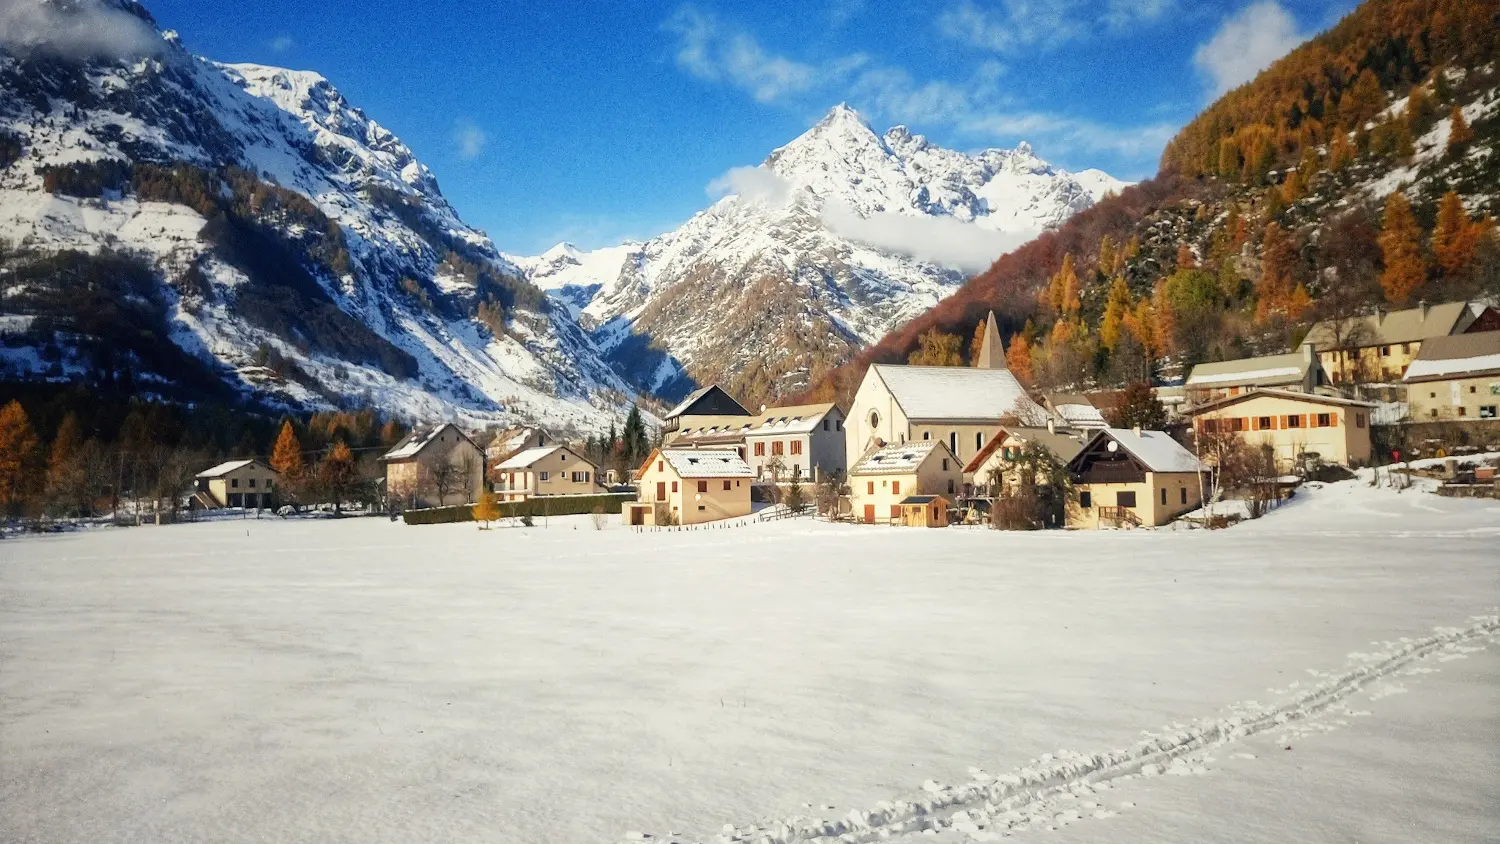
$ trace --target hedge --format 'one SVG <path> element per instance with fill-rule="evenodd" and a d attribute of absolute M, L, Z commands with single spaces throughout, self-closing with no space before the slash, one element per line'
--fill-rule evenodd
<path fill-rule="evenodd" d="M 635 501 L 636 495 L 629 493 L 606 493 L 593 495 L 546 497 L 516 502 L 501 502 L 496 505 L 501 518 L 514 518 L 527 513 L 536 517 L 590 514 L 599 506 L 608 514 L 620 514 L 623 503 Z M 407 525 L 442 524 L 473 521 L 473 505 L 460 505 L 435 508 L 403 511 L 402 517 Z"/>

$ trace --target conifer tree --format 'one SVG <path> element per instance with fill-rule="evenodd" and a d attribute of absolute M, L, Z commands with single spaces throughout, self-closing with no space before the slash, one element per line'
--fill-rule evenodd
<path fill-rule="evenodd" d="M 300 481 L 305 473 L 305 464 L 301 447 L 290 420 L 284 420 L 275 443 L 271 459 L 271 467 L 282 476 L 284 483 L 294 484 Z"/>
<path fill-rule="evenodd" d="M 983 349 L 985 332 L 987 327 L 987 321 L 982 318 L 976 326 L 975 331 L 970 343 L 969 354 L 970 366 L 978 367 Z"/>
<path fill-rule="evenodd" d="M 1049 286 L 1051 307 L 1054 312 L 1064 317 L 1075 315 L 1081 310 L 1080 291 L 1080 283 L 1076 273 L 1072 254 L 1065 255 L 1062 265 L 1058 271 L 1052 278 Z"/>
<path fill-rule="evenodd" d="M 1344 131 L 1337 131 L 1330 144 L 1330 161 L 1329 166 L 1331 171 L 1336 172 L 1340 171 L 1349 164 L 1353 162 L 1357 156 L 1357 152 Z"/>
<path fill-rule="evenodd" d="M 962 341 L 960 336 L 943 332 L 934 327 L 919 335 L 919 349 L 909 354 L 908 363 L 914 366 L 962 366 Z"/>
<path fill-rule="evenodd" d="M 385 422 L 381 429 L 380 436 L 381 445 L 394 446 L 402 437 L 402 432 L 401 425 L 394 419 L 390 419 Z"/>
<path fill-rule="evenodd" d="M 340 513 L 342 502 L 353 493 L 357 482 L 355 459 L 351 449 L 341 440 L 337 440 L 319 465 L 318 482 L 322 490 L 333 502 L 336 514 Z"/>
<path fill-rule="evenodd" d="M 1007 367 L 1012 374 L 1024 384 L 1034 383 L 1034 376 L 1032 368 L 1032 352 L 1030 340 L 1030 336 L 1034 329 L 1029 321 L 1024 330 L 1012 336 L 1006 354 Z"/>
<path fill-rule="evenodd" d="M 1197 267 L 1197 260 L 1190 246 L 1185 242 L 1180 242 L 1178 248 L 1176 260 L 1178 269 L 1192 269 Z"/>
<path fill-rule="evenodd" d="M 1100 326 L 1100 339 L 1105 348 L 1113 352 L 1118 344 L 1125 321 L 1131 307 L 1130 294 L 1123 276 L 1116 275 L 1112 280 Z"/>
<path fill-rule="evenodd" d="M 1472 143 L 1474 139 L 1474 133 L 1464 117 L 1461 107 L 1455 105 L 1452 110 L 1450 131 L 1446 151 L 1448 156 L 1455 159 L 1461 157 Z"/>
<path fill-rule="evenodd" d="M 647 436 L 642 416 L 637 405 L 632 405 L 624 424 L 623 433 L 623 441 L 624 457 L 627 465 L 632 467 L 637 466 L 646 458 L 648 450 Z"/>
<path fill-rule="evenodd" d="M 1405 306 L 1417 290 L 1426 282 L 1426 261 L 1422 253 L 1421 230 L 1407 198 L 1399 191 L 1391 194 L 1387 200 L 1382 221 L 1382 228 L 1378 241 L 1385 266 L 1379 281 L 1389 303 Z"/>
<path fill-rule="evenodd" d="M 9 514 L 17 512 L 33 500 L 40 485 L 41 459 L 41 445 L 31 425 L 28 415 L 18 401 L 12 400 L 0 410 L 0 511 Z"/>
<path fill-rule="evenodd" d="M 81 498 L 85 485 L 84 444 L 81 427 L 75 414 L 70 411 L 64 418 L 55 435 L 48 454 L 46 477 L 46 489 L 48 498 L 69 512 L 82 503 Z"/>

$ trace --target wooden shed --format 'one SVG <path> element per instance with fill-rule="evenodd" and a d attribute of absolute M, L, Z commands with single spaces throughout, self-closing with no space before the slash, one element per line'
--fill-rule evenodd
<path fill-rule="evenodd" d="M 899 504 L 901 525 L 909 527 L 926 527 L 935 528 L 948 526 L 948 514 L 950 502 L 941 495 L 914 495 L 903 499 Z"/>

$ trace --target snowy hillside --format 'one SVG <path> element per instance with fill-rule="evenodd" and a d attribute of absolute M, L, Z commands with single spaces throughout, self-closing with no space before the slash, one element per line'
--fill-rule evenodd
<path fill-rule="evenodd" d="M 81 15 L 93 29 L 118 35 L 84 61 L 45 36 L 60 27 L 0 43 L 0 150 L 0 219 L 0 260 L 22 294 L 7 297 L 6 311 L 33 317 L 39 330 L 8 334 L 1 355 L 10 376 L 89 379 L 105 368 L 132 370 L 167 394 L 191 399 L 215 392 L 307 408 L 364 403 L 413 419 L 458 415 L 476 420 L 546 421 L 557 427 L 603 427 L 629 392 L 565 308 L 555 307 L 501 257 L 485 234 L 464 224 L 443 197 L 432 174 L 400 140 L 347 101 L 317 73 L 253 65 L 222 65 L 193 56 L 134 2 L 46 6 L 42 17 Z M 149 339 L 119 350 L 117 317 L 94 330 L 56 265 L 117 278 L 99 266 L 114 260 L 132 268 Z"/>
<path fill-rule="evenodd" d="M 594 323 L 598 341 L 640 387 L 672 396 L 685 386 L 684 370 L 698 382 L 724 382 L 752 401 L 788 393 L 808 384 L 809 375 L 832 366 L 934 304 L 1005 251 L 1060 223 L 1125 184 L 1096 170 L 1074 174 L 1051 167 L 1023 143 L 1014 150 L 988 150 L 972 155 L 944 149 L 899 126 L 879 136 L 850 107 L 839 105 L 801 137 L 772 153 L 760 167 L 734 170 L 722 180 L 727 195 L 677 229 L 648 241 L 584 253 L 564 243 L 537 258 L 513 258 L 532 281 Z"/>

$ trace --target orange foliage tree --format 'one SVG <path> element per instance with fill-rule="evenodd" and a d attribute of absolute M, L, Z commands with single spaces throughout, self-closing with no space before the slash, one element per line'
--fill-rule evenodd
<path fill-rule="evenodd" d="M 1399 190 L 1388 197 L 1382 220 L 1382 229 L 1378 239 L 1385 268 L 1380 277 L 1380 283 L 1388 302 L 1399 305 L 1406 305 L 1413 295 L 1426 282 L 1426 261 L 1422 252 L 1421 229 L 1415 217 L 1410 202 Z"/>

